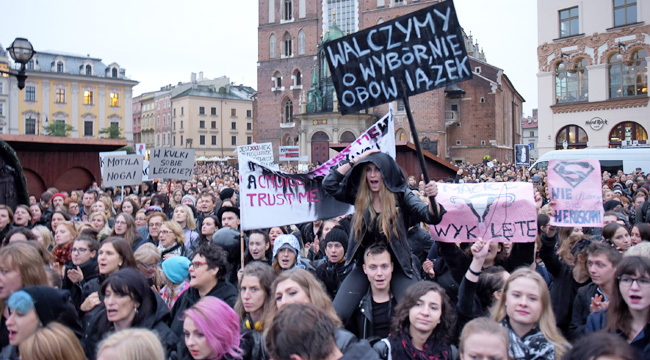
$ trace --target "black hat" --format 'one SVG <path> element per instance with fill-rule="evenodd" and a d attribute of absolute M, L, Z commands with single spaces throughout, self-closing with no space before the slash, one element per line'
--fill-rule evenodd
<path fill-rule="evenodd" d="M 69 291 L 56 289 L 48 286 L 28 286 L 21 289 L 29 294 L 33 301 L 35 310 L 42 325 L 45 326 L 51 322 L 57 321 L 59 317 L 65 310 L 69 303 Z"/>
<path fill-rule="evenodd" d="M 239 219 L 240 217 L 240 210 L 236 207 L 232 207 L 226 206 L 220 208 L 217 213 L 217 216 L 220 222 L 221 222 L 223 213 L 228 212 L 232 212 L 236 214 Z"/>
<path fill-rule="evenodd" d="M 220 198 L 222 201 L 232 198 L 235 192 L 235 190 L 231 188 L 223 188 L 220 193 Z"/>
<path fill-rule="evenodd" d="M 333 228 L 330 231 L 323 240 L 321 246 L 319 246 L 323 249 L 323 253 L 326 248 L 329 242 L 338 242 L 342 245 L 344 249 L 344 253 L 347 252 L 348 242 L 348 233 L 340 226 L 338 225 Z"/>
<path fill-rule="evenodd" d="M 211 239 L 212 243 L 216 244 L 223 248 L 228 254 L 228 261 L 232 264 L 236 264 L 240 256 L 241 251 L 240 242 L 240 232 L 234 229 L 230 228 L 221 228 L 214 233 Z"/>

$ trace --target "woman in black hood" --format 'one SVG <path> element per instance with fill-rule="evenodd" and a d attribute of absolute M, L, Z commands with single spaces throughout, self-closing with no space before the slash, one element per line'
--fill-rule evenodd
<path fill-rule="evenodd" d="M 323 189 L 338 200 L 355 206 L 355 212 L 352 221 L 348 248 L 346 258 L 349 267 L 356 262 L 356 267 L 341 285 L 334 301 L 334 307 L 344 323 L 349 319 L 369 287 L 368 280 L 362 269 L 364 251 L 371 245 L 378 242 L 386 243 L 395 264 L 391 284 L 391 293 L 399 300 L 408 286 L 417 281 L 417 271 L 412 268 L 411 252 L 407 239 L 407 231 L 409 227 L 420 222 L 437 225 L 445 212 L 444 208 L 435 202 L 428 206 L 409 190 L 405 176 L 396 161 L 386 154 L 375 149 L 366 151 L 351 161 L 336 168 L 332 168 L 323 181 Z M 426 197 L 435 197 L 437 193 L 437 184 L 431 180 L 425 187 Z"/>

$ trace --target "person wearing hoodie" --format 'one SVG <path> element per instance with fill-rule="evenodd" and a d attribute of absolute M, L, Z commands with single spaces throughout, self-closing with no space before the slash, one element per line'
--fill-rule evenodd
<path fill-rule="evenodd" d="M 314 273 L 314 269 L 308 260 L 302 258 L 300 254 L 300 245 L 298 240 L 294 235 L 286 234 L 277 237 L 274 242 L 272 267 L 276 274 L 279 274 L 283 271 L 295 268 L 304 269 Z"/>
<path fill-rule="evenodd" d="M 227 256 L 226 252 L 219 246 L 213 243 L 208 243 L 199 247 L 193 258 L 189 268 L 190 280 L 190 288 L 181 294 L 172 308 L 171 313 L 170 328 L 179 338 L 183 338 L 183 326 L 182 315 L 185 310 L 191 307 L 206 296 L 213 296 L 222 300 L 233 308 L 238 298 L 238 292 L 236 288 L 226 280 Z"/>
<path fill-rule="evenodd" d="M 107 278 L 102 285 L 100 292 L 103 298 L 103 303 L 99 309 L 92 314 L 86 325 L 83 341 L 84 349 L 88 358 L 92 360 L 96 358 L 97 345 L 107 335 L 113 332 L 131 328 L 142 328 L 155 331 L 160 339 L 168 358 L 175 349 L 179 339 L 167 326 L 169 319 L 169 310 L 166 304 L 155 291 L 151 289 L 143 275 L 137 269 L 127 268 L 118 271 Z"/>

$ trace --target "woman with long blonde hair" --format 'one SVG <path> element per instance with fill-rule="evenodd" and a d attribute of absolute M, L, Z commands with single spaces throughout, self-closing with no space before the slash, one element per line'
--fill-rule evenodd
<path fill-rule="evenodd" d="M 550 294 L 545 281 L 536 271 L 525 268 L 521 268 L 512 273 L 504 285 L 503 294 L 500 298 L 494 311 L 492 318 L 507 329 L 510 341 L 509 348 L 510 356 L 514 359 L 528 359 L 533 358 L 560 359 L 571 347 L 556 326 L 556 322 L 551 303 Z"/>
<path fill-rule="evenodd" d="M 408 286 L 417 281 L 411 260 L 411 251 L 407 239 L 407 232 L 410 227 L 419 223 L 438 224 L 445 212 L 444 208 L 434 201 L 428 205 L 422 202 L 408 187 L 406 178 L 396 161 L 387 154 L 374 149 L 366 151 L 349 162 L 332 169 L 323 181 L 323 189 L 339 201 L 355 205 L 355 210 L 346 258 L 348 265 L 357 264 L 343 282 L 334 300 L 334 306 L 344 322 L 349 319 L 369 287 L 369 282 L 362 269 L 364 249 L 378 242 L 386 243 L 394 260 L 395 266 L 390 287 L 398 302 Z M 437 184 L 431 180 L 425 187 L 424 192 L 427 197 L 432 198 L 438 194 Z"/>

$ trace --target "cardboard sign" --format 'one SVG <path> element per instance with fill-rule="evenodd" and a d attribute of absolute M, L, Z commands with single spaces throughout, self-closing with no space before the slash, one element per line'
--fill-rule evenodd
<path fill-rule="evenodd" d="M 122 151 L 102 152 L 99 153 L 100 167 L 100 173 L 103 174 L 104 170 L 104 161 L 105 157 L 109 156 L 113 156 L 126 155 L 126 151 L 122 150 Z"/>
<path fill-rule="evenodd" d="M 322 175 L 326 175 L 331 167 L 337 165 L 343 161 L 351 160 L 365 151 L 369 149 L 379 149 L 383 152 L 389 154 L 392 158 L 396 158 L 396 152 L 394 123 L 394 119 L 392 109 L 389 109 L 388 113 L 374 124 L 349 145 L 335 156 L 311 172 L 314 176 Z"/>
<path fill-rule="evenodd" d="M 382 104 L 467 80 L 472 78 L 471 66 L 465 47 L 461 27 L 452 1 L 445 1 L 437 4 L 329 42 L 325 43 L 325 51 L 342 114 L 346 114 Z"/>
<path fill-rule="evenodd" d="M 144 143 L 137 143 L 135 147 L 136 154 L 146 156 L 147 152 L 146 151 L 146 144 Z"/>
<path fill-rule="evenodd" d="M 279 149 L 279 161 L 299 161 L 300 158 L 299 153 L 299 146 L 280 146 Z"/>
<path fill-rule="evenodd" d="M 113 187 L 118 186 L 137 185 L 142 182 L 142 172 L 144 157 L 141 155 L 134 154 L 132 155 L 106 156 L 104 159 L 104 168 L 102 185 Z"/>
<path fill-rule="evenodd" d="M 143 161 L 142 176 L 142 180 L 143 182 L 147 181 L 151 181 L 154 179 L 150 179 L 149 176 L 149 168 L 150 162 L 146 160 Z"/>
<path fill-rule="evenodd" d="M 245 157 L 256 159 L 259 163 L 268 167 L 277 168 L 277 166 L 274 162 L 273 149 L 272 143 L 269 142 L 267 143 L 254 144 L 238 146 L 237 149 L 238 158 Z"/>
<path fill-rule="evenodd" d="M 550 160 L 548 166 L 548 175 L 550 199 L 554 202 L 555 217 L 551 217 L 550 224 L 557 226 L 579 226 L 598 227 L 603 225 L 603 217 L 604 211 L 602 195 L 602 189 L 600 165 L 599 161 L 595 159 L 564 161 Z"/>
<path fill-rule="evenodd" d="M 322 189 L 322 176 L 316 176 L 312 173 L 308 174 L 289 174 L 266 167 L 253 159 L 244 157 L 239 159 L 240 184 L 241 224 L 242 230 L 258 229 L 314 221 L 351 213 L 353 208 L 351 205 L 337 201 Z"/>
<path fill-rule="evenodd" d="M 151 151 L 149 177 L 153 179 L 165 179 L 188 180 L 192 179 L 194 164 L 195 150 L 191 149 L 167 148 L 156 148 Z"/>
<path fill-rule="evenodd" d="M 516 144 L 515 147 L 515 166 L 520 167 L 526 167 L 530 166 L 530 146 L 525 144 Z"/>
<path fill-rule="evenodd" d="M 534 242 L 537 234 L 537 213 L 532 184 L 521 182 L 494 182 L 490 183 L 454 184 L 443 183 L 438 185 L 438 191 L 437 200 L 447 211 L 439 225 L 430 225 L 430 234 L 434 240 L 445 242 L 474 242 L 480 237 L 484 240 L 492 239 L 498 242 Z"/>

